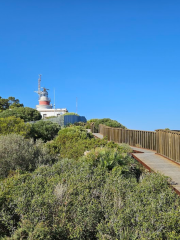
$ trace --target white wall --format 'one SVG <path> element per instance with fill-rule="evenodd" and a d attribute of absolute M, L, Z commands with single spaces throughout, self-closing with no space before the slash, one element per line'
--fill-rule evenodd
<path fill-rule="evenodd" d="M 48 110 L 44 111 L 38 111 L 41 113 L 42 117 L 43 118 L 53 116 L 57 116 L 61 115 L 65 113 L 65 111 L 61 111 L 60 109 L 60 111 L 56 110 L 54 112 L 53 108 L 52 111 L 46 111 Z"/>

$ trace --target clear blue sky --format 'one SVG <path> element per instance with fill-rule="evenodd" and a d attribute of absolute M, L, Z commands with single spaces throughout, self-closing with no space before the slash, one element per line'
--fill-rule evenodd
<path fill-rule="evenodd" d="M 18 98 L 26 106 L 34 108 L 38 101 L 38 95 L 33 91 L 37 90 L 38 80 L 38 74 L 42 73 L 42 86 L 50 89 L 49 95 L 53 100 L 53 91 L 56 90 L 56 108 L 66 108 L 70 111 L 76 112 L 76 97 L 78 97 L 78 113 L 88 119 L 108 117 L 119 121 L 130 129 L 151 130 L 161 128 L 180 129 L 180 4 L 180 0 L 153 0 L 149 1 L 139 0 L 34 0 L 27 1 L 21 0 L 6 0 L 0 2 L 0 76 L 1 88 L 0 95 L 4 98 L 11 96 Z"/>

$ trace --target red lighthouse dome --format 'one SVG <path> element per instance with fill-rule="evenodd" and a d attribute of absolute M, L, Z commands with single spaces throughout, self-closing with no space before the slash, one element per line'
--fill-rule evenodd
<path fill-rule="evenodd" d="M 36 105 L 36 108 L 39 109 L 52 109 L 52 105 L 50 105 L 51 100 L 52 99 L 48 98 L 48 94 L 47 90 L 48 90 L 50 89 L 43 88 L 43 91 L 39 91 L 39 105 Z"/>
<path fill-rule="evenodd" d="M 51 101 L 49 97 L 48 99 L 48 94 L 47 90 L 48 90 L 50 89 L 43 88 L 43 90 L 40 95 L 39 101 L 39 105 L 45 106 L 43 105 L 48 106 L 50 105 L 50 101 Z"/>

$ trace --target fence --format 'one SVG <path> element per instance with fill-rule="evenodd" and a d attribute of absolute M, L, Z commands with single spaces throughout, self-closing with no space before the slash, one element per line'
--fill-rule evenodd
<path fill-rule="evenodd" d="M 100 130 L 96 128 L 94 124 L 95 123 L 91 123 L 91 132 L 94 133 L 98 133 L 99 131 Z"/>
<path fill-rule="evenodd" d="M 156 150 L 158 154 L 159 154 L 177 162 L 180 162 L 180 132 L 175 131 L 163 130 L 156 130 L 157 148 Z"/>
<path fill-rule="evenodd" d="M 53 118 L 46 118 L 42 120 L 45 121 L 50 121 L 56 123 L 57 123 L 62 127 L 63 127 L 69 124 L 73 124 L 77 122 L 82 122 L 86 123 L 87 121 L 85 117 L 84 116 L 68 115 L 60 115 L 60 116 Z"/>
<path fill-rule="evenodd" d="M 150 131 L 131 130 L 127 129 L 117 128 L 113 128 L 105 126 L 100 124 L 99 127 L 99 134 L 100 132 L 103 136 L 107 136 L 109 141 L 112 141 L 120 143 L 126 143 L 132 146 L 137 146 L 148 149 L 155 150 L 156 150 L 156 132 Z"/>
<path fill-rule="evenodd" d="M 156 150 L 157 153 L 161 155 L 177 162 L 180 162 L 180 132 L 178 131 L 162 130 L 161 129 L 154 131 L 149 131 L 133 130 L 118 128 L 113 128 L 100 124 L 99 127 L 99 131 L 103 136 L 107 136 L 107 137 L 109 141 L 113 141 L 119 143 L 126 143 L 132 146 L 144 148 L 152 150 Z M 93 131 L 93 123 L 91 127 L 92 133 Z"/>

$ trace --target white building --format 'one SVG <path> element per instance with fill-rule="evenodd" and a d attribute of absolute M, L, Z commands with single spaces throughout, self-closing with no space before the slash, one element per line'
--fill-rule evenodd
<path fill-rule="evenodd" d="M 37 108 L 39 109 L 35 108 L 41 113 L 43 119 L 47 117 L 53 116 L 57 116 L 55 117 L 62 115 L 67 112 L 68 112 L 66 108 L 58 109 L 45 109 Z"/>

